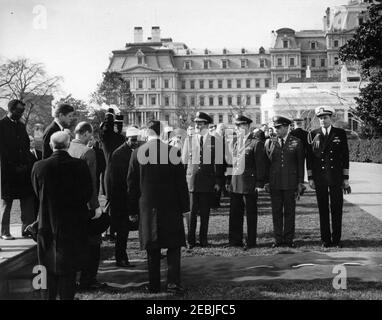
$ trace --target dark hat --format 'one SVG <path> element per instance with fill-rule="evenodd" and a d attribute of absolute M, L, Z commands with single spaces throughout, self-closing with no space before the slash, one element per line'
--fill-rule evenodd
<path fill-rule="evenodd" d="M 252 123 L 252 120 L 242 115 L 236 115 L 235 118 L 235 123 L 236 125 L 243 124 L 248 124 Z"/>
<path fill-rule="evenodd" d="M 124 116 L 122 115 L 116 115 L 115 118 L 115 122 L 123 122 Z"/>
<path fill-rule="evenodd" d="M 282 125 L 286 126 L 290 125 L 292 122 L 287 118 L 280 116 L 274 116 L 272 120 L 273 120 L 273 126 L 275 127 L 284 126 Z"/>
<path fill-rule="evenodd" d="M 213 122 L 212 118 L 207 114 L 203 112 L 197 112 L 195 118 L 194 117 L 194 122 L 202 122 L 202 121 L 207 123 L 208 124 L 209 124 Z"/>

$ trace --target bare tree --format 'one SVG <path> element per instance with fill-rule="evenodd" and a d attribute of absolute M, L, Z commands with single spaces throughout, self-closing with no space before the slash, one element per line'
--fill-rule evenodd
<path fill-rule="evenodd" d="M 43 64 L 33 62 L 25 58 L 14 60 L 9 60 L 0 66 L 1 73 L 2 75 L 0 79 L 0 99 L 10 100 L 13 99 L 19 99 L 26 102 L 27 107 L 24 116 L 25 124 L 27 125 L 31 115 L 35 108 L 35 106 L 45 101 L 47 96 L 50 96 L 59 89 L 59 84 L 62 79 L 61 77 L 53 76 L 54 77 L 48 75 Z"/>
<path fill-rule="evenodd" d="M 182 103 L 178 104 L 176 108 L 175 113 L 179 120 L 178 123 L 179 127 L 183 129 L 187 129 L 190 124 L 192 124 L 192 122 L 196 114 L 201 108 L 199 104 L 197 102 L 197 96 L 196 94 L 193 96 L 194 100 L 193 106 L 190 101 L 186 100 L 186 104 Z"/>

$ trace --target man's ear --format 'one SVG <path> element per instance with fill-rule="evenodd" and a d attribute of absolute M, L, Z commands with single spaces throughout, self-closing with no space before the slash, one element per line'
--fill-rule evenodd
<path fill-rule="evenodd" d="M 53 150 L 53 144 L 50 142 L 49 144 L 52 150 Z"/>

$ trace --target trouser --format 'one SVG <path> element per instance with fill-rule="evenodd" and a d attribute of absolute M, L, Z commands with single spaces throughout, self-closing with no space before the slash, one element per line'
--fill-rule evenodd
<path fill-rule="evenodd" d="M 251 194 L 245 194 L 231 193 L 231 197 L 229 219 L 229 241 L 230 245 L 238 246 L 242 246 L 243 242 L 243 230 L 244 210 L 247 218 L 247 246 L 256 246 L 257 230 L 257 193 Z"/>
<path fill-rule="evenodd" d="M 21 218 L 22 224 L 22 233 L 24 232 L 25 228 L 36 220 L 37 213 L 36 208 L 36 200 L 34 195 L 30 195 L 20 199 Z M 0 211 L 1 231 L 1 235 L 10 235 L 10 215 L 13 203 L 13 199 L 0 199 Z"/>
<path fill-rule="evenodd" d="M 43 299 L 48 300 L 56 300 L 58 295 L 60 300 L 74 300 L 76 284 L 76 273 L 70 273 L 63 275 L 55 275 L 48 272 L 47 279 L 47 290 L 42 290 L 42 295 Z"/>
<path fill-rule="evenodd" d="M 85 286 L 90 285 L 96 282 L 97 275 L 100 261 L 100 257 L 101 245 L 98 241 L 93 241 L 96 239 L 90 239 L 92 240 L 89 245 L 88 248 L 88 253 L 85 265 L 84 266 L 81 270 L 80 281 L 80 285 Z"/>
<path fill-rule="evenodd" d="M 274 231 L 275 242 L 279 244 L 284 243 L 290 243 L 293 241 L 295 232 L 295 208 L 296 204 L 295 195 L 295 190 L 285 190 L 271 189 L 271 196 L 272 212 Z"/>
<path fill-rule="evenodd" d="M 219 184 L 220 187 L 218 191 L 215 191 L 214 203 L 214 207 L 219 207 L 220 205 L 221 198 L 223 193 L 224 193 L 225 189 L 225 185 L 224 181 L 220 183 Z"/>
<path fill-rule="evenodd" d="M 188 243 L 191 245 L 195 245 L 195 237 L 197 221 L 197 215 L 200 215 L 200 223 L 199 240 L 201 245 L 205 245 L 209 242 L 207 240 L 209 219 L 211 203 L 214 193 L 204 192 L 190 192 L 190 206 L 191 208 L 190 213 L 187 218 L 188 230 Z"/>
<path fill-rule="evenodd" d="M 128 237 L 129 233 L 129 228 L 125 225 L 127 224 L 122 224 L 123 225 L 122 227 L 118 227 L 116 232 L 115 251 L 115 257 L 117 262 L 123 260 L 128 261 L 128 256 L 126 252 L 127 246 Z"/>
<path fill-rule="evenodd" d="M 341 185 L 330 186 L 326 185 L 322 185 L 316 184 L 316 194 L 319 211 L 320 218 L 320 222 L 321 240 L 325 243 L 329 243 L 338 244 L 341 239 L 342 220 L 343 208 L 343 191 Z M 329 199 L 330 197 L 330 207 L 332 227 L 332 233 L 330 229 Z"/>
<path fill-rule="evenodd" d="M 160 269 L 161 253 L 161 249 L 159 248 L 157 249 L 147 249 L 148 264 L 149 280 L 149 284 L 150 290 L 160 291 Z M 180 246 L 175 248 L 167 248 L 167 264 L 168 268 L 167 277 L 167 284 L 173 283 L 179 285 L 180 285 L 180 268 L 181 250 Z"/>

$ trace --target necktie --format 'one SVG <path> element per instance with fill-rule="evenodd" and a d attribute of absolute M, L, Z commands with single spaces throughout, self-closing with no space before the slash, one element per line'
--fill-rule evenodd
<path fill-rule="evenodd" d="M 202 165 L 203 161 L 203 136 L 200 136 L 200 162 Z"/>

